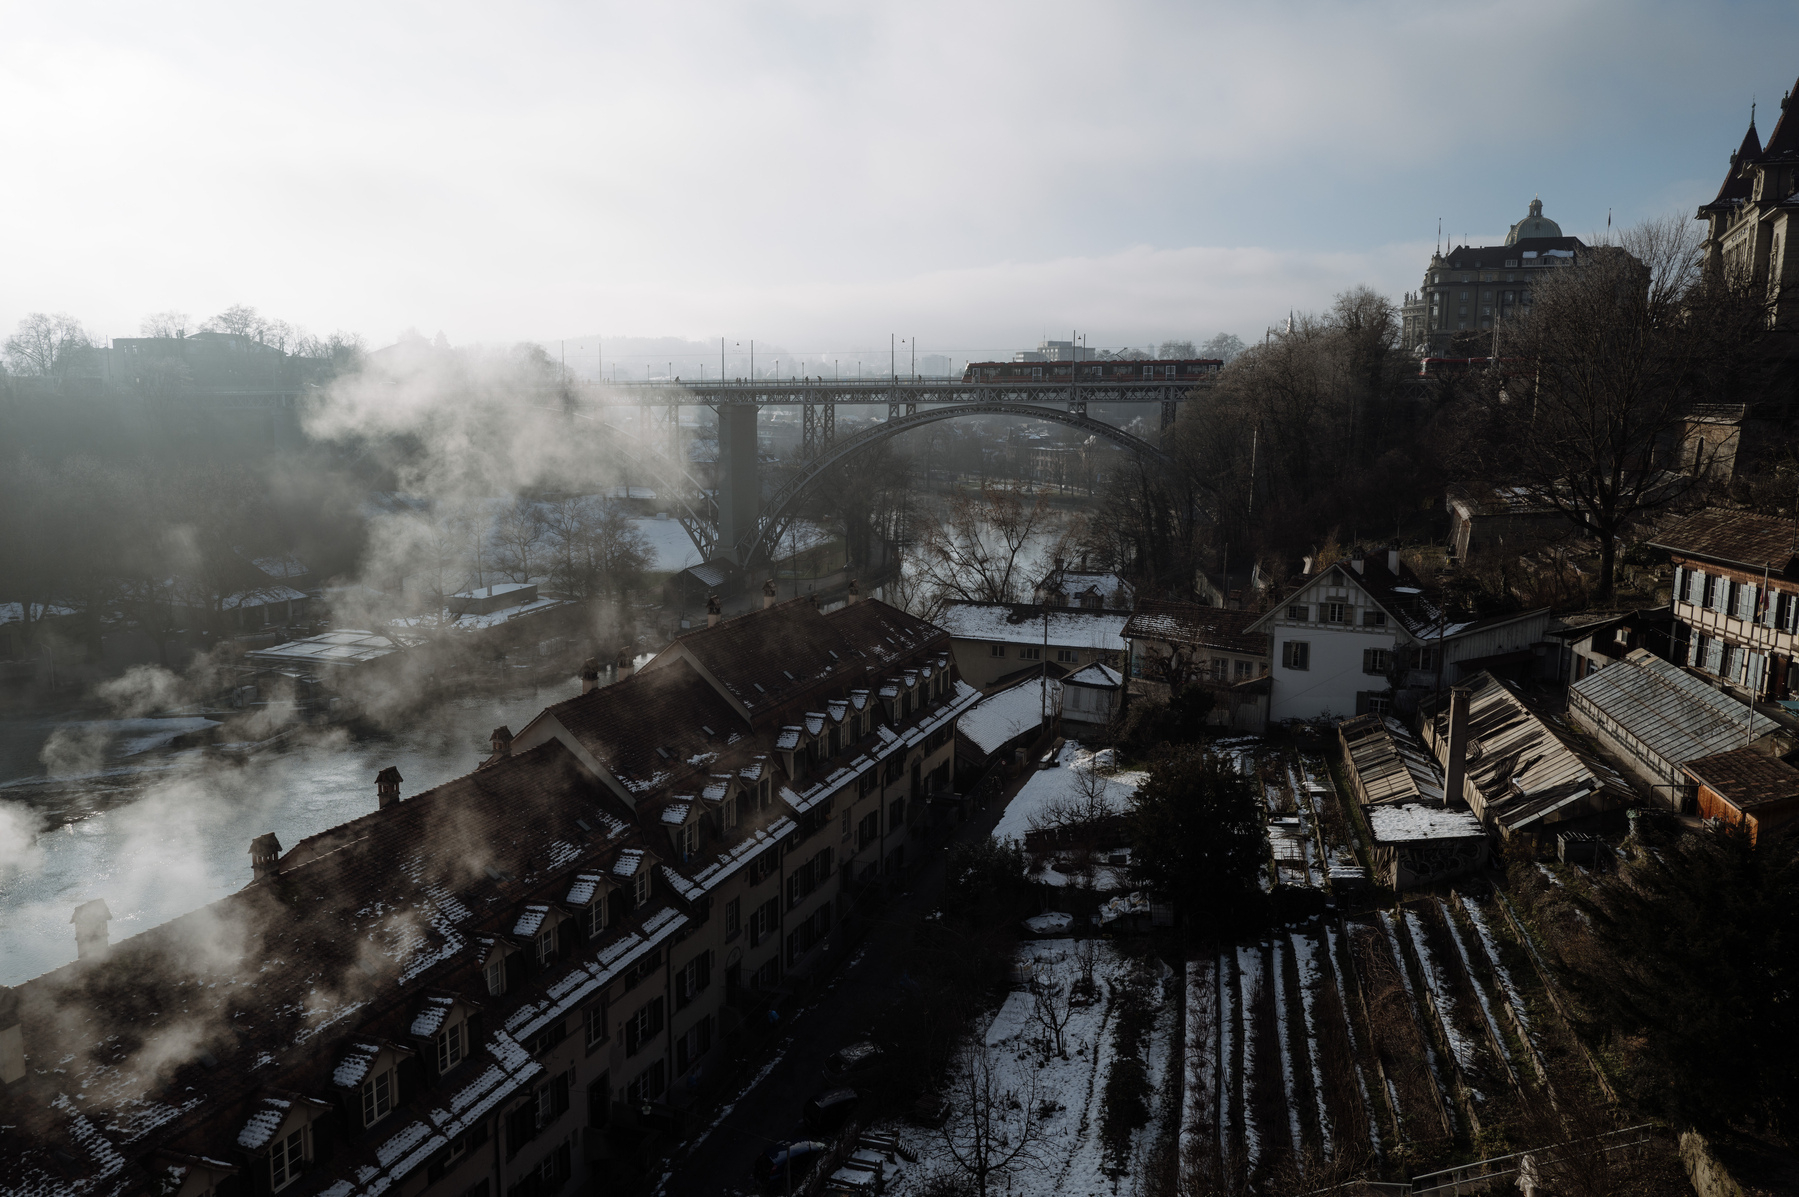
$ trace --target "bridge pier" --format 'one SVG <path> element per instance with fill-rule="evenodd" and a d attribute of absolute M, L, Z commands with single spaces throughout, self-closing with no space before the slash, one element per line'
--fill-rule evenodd
<path fill-rule="evenodd" d="M 750 564 L 738 558 L 738 545 L 756 526 L 761 507 L 757 443 L 757 406 L 752 404 L 721 404 L 718 409 L 718 444 L 717 506 L 719 525 L 717 556 L 739 565 Z"/>

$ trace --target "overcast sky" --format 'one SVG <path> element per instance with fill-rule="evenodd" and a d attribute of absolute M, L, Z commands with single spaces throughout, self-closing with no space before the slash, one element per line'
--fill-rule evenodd
<path fill-rule="evenodd" d="M 463 342 L 607 335 L 750 336 L 816 352 L 884 344 L 892 331 L 957 355 L 1082 330 L 1096 346 L 1231 331 L 1252 339 L 1291 308 L 1316 309 L 1357 281 L 1398 294 L 1417 285 L 1441 219 L 1457 240 L 1496 241 L 1536 193 L 1569 235 L 1693 206 L 1713 195 L 1757 97 L 1765 138 L 1799 69 L 1799 10 L 1790 4 L 1586 3 L 1423 4 L 825 4 L 6 4 L 1 44 L 0 329 L 32 310 L 67 311 L 106 336 L 133 335 L 144 312 L 174 308 L 202 317 L 239 302 L 320 332 L 351 328 L 380 345 L 408 326 Z"/>

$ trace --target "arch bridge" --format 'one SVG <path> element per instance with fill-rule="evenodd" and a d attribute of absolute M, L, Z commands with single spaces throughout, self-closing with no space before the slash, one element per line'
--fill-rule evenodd
<path fill-rule="evenodd" d="M 1180 403 L 1199 390 L 1193 381 L 1131 380 L 1097 383 L 1050 379 L 985 382 L 884 380 L 877 383 L 843 383 L 818 379 L 762 380 L 706 384 L 652 383 L 586 387 L 580 414 L 648 451 L 639 455 L 704 560 L 722 559 L 743 567 L 757 564 L 778 545 L 808 489 L 824 474 L 868 447 L 922 426 L 967 415 L 1008 415 L 1053 422 L 1099 436 L 1147 459 L 1168 461 L 1162 448 L 1090 414 L 1089 404 L 1159 403 L 1162 431 L 1172 424 Z M 757 414 L 765 405 L 802 408 L 802 466 L 764 501 L 761 492 L 756 433 Z M 692 404 L 713 407 L 718 414 L 719 450 L 716 490 L 709 490 L 685 468 L 679 439 L 678 409 Z M 632 434 L 606 418 L 614 408 L 668 408 L 668 447 L 651 448 L 650 437 Z M 886 420 L 842 439 L 836 436 L 837 405 L 887 405 Z"/>

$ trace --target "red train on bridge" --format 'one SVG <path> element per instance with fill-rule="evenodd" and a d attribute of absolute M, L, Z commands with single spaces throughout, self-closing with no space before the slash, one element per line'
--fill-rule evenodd
<path fill-rule="evenodd" d="M 1222 359 L 1135 360 L 1102 359 L 1076 362 L 972 362 L 967 365 L 962 381 L 966 383 L 991 382 L 999 383 L 1032 380 L 1123 383 L 1128 382 L 1195 382 L 1217 375 L 1224 363 Z"/>

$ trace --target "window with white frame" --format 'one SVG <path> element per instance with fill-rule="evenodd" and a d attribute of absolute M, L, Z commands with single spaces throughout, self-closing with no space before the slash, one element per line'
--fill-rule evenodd
<path fill-rule="evenodd" d="M 1346 623 L 1348 609 L 1347 604 L 1340 602 L 1332 602 L 1325 605 L 1325 622 L 1334 623 Z"/>
<path fill-rule="evenodd" d="M 484 978 L 488 994 L 497 996 L 506 992 L 507 984 L 505 958 L 496 954 L 487 964 L 484 969 Z"/>
<path fill-rule="evenodd" d="M 1302 604 L 1295 604 L 1287 607 L 1287 618 L 1292 621 L 1305 622 L 1310 620 L 1310 609 L 1308 605 Z"/>
<path fill-rule="evenodd" d="M 1282 647 L 1283 666 L 1291 670 L 1309 670 L 1309 641 L 1284 641 Z"/>
<path fill-rule="evenodd" d="M 583 929 L 589 938 L 598 936 L 607 926 L 605 892 L 596 887 L 594 897 L 582 910 Z"/>
<path fill-rule="evenodd" d="M 602 1000 L 586 1008 L 584 1016 L 585 1041 L 587 1048 L 591 1049 L 609 1039 L 609 1006 Z"/>
<path fill-rule="evenodd" d="M 1006 646 L 997 642 L 990 645 L 990 656 L 996 658 L 1002 658 L 1006 656 Z"/>
<path fill-rule="evenodd" d="M 394 1070 L 389 1066 L 364 1081 L 361 1090 L 363 1126 L 372 1126 L 391 1112 L 394 1102 Z"/>
<path fill-rule="evenodd" d="M 299 1128 L 275 1142 L 270 1154 L 270 1177 L 272 1190 L 278 1191 L 288 1186 L 303 1173 L 311 1155 L 310 1125 Z"/>
<path fill-rule="evenodd" d="M 632 888 L 635 907 L 642 907 L 648 903 L 651 892 L 651 868 L 646 864 L 641 866 L 632 880 Z"/>
<path fill-rule="evenodd" d="M 1066 648 L 1057 649 L 1057 659 L 1058 663 L 1067 664 L 1072 664 L 1077 662 L 1078 658 L 1077 650 Z"/>
<path fill-rule="evenodd" d="M 467 1045 L 466 1023 L 460 1018 L 445 1025 L 434 1038 L 434 1052 L 437 1071 L 440 1075 L 447 1073 L 465 1057 Z"/>
<path fill-rule="evenodd" d="M 547 965 L 556 955 L 557 928 L 553 926 L 546 926 L 533 937 L 533 951 L 536 962 L 539 966 Z"/>

